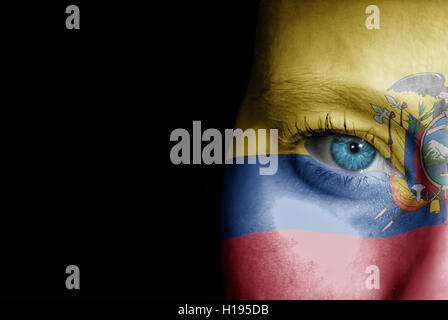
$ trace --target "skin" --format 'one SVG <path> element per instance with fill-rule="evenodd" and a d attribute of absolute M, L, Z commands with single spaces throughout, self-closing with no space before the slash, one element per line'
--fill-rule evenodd
<path fill-rule="evenodd" d="M 391 157 L 387 127 L 374 121 L 370 103 L 384 105 L 384 95 L 388 87 L 400 79 L 414 73 L 435 72 L 448 76 L 448 7 L 444 1 L 375 1 L 381 12 L 381 30 L 370 30 L 365 27 L 367 1 L 324 1 L 273 0 L 261 2 L 256 47 L 251 81 L 236 123 L 236 128 L 279 128 L 279 154 L 308 154 L 304 145 L 306 139 L 297 140 L 292 134 L 295 124 L 301 129 L 306 125 L 318 128 L 318 123 L 330 113 L 333 132 L 355 135 L 368 141 L 386 158 Z M 229 297 L 256 299 L 415 299 L 448 299 L 448 238 L 446 230 L 436 232 L 393 236 L 390 242 L 382 244 L 359 240 L 343 240 L 329 252 L 329 248 L 311 243 L 313 235 L 300 245 L 292 245 L 287 232 L 280 232 L 262 243 L 271 252 L 263 258 L 279 261 L 278 270 L 269 275 L 257 261 L 258 249 L 256 239 L 251 242 L 252 253 L 245 253 L 243 258 L 228 258 L 240 254 L 238 245 L 229 245 L 224 251 L 228 265 L 226 278 Z M 385 285 L 378 291 L 367 290 L 363 285 L 345 285 L 349 281 L 365 281 L 365 266 L 356 266 L 356 261 L 367 260 L 384 267 Z M 402 145 L 395 143 L 392 148 L 392 163 L 401 173 L 405 173 Z M 428 96 L 423 98 L 411 93 L 405 93 L 411 113 L 415 113 L 419 100 L 431 105 L 434 99 Z M 264 276 L 247 279 L 238 272 L 243 265 L 249 265 Z M 397 247 L 412 246 L 419 244 L 418 250 L 397 257 Z M 335 270 L 319 264 L 329 259 L 334 262 Z M 284 266 L 286 257 L 295 263 L 295 268 Z M 368 248 L 370 255 L 367 259 L 361 248 Z M 401 196 L 409 197 L 409 190 L 403 190 Z M 405 135 L 396 128 L 395 135 Z M 332 280 L 324 280 L 333 272 Z"/>

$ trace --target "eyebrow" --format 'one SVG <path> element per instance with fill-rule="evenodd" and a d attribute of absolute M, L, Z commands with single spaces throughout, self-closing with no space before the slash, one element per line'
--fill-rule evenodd
<path fill-rule="evenodd" d="M 348 83 L 333 79 L 323 79 L 316 76 L 306 75 L 302 75 L 297 77 L 275 82 L 271 81 L 266 88 L 263 89 L 259 97 L 263 110 L 270 120 L 282 120 L 294 114 L 305 112 L 344 112 L 348 110 L 371 115 L 370 104 L 379 101 L 383 101 L 384 97 L 383 93 L 368 87 Z"/>
<path fill-rule="evenodd" d="M 258 103 L 253 104 L 259 108 L 256 112 L 264 114 L 270 127 L 279 128 L 279 140 L 286 146 L 292 147 L 302 137 L 318 132 L 327 133 L 336 133 L 353 135 L 366 140 L 376 147 L 386 158 L 389 153 L 387 125 L 379 128 L 373 117 L 375 113 L 371 108 L 371 104 L 385 106 L 385 93 L 372 88 L 353 83 L 345 82 L 338 79 L 326 79 L 313 75 L 301 75 L 296 77 L 280 81 L 272 81 L 254 97 Z M 346 121 L 346 118 L 363 119 L 360 121 Z M 332 121 L 338 117 L 338 121 Z M 376 126 L 378 130 L 374 131 Z"/>

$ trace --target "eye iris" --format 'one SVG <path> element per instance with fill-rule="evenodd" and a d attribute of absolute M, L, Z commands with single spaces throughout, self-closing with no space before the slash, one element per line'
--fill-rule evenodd
<path fill-rule="evenodd" d="M 376 150 L 369 144 L 365 141 L 361 139 L 349 136 L 335 136 L 330 145 L 330 153 L 333 160 L 337 165 L 346 170 L 355 171 L 362 170 L 368 168 L 375 158 L 376 154 Z"/>

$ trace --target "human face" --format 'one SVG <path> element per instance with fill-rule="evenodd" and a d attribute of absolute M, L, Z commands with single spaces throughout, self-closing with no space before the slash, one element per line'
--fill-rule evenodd
<path fill-rule="evenodd" d="M 448 76 L 448 7 L 444 1 L 376 1 L 380 14 L 380 29 L 368 29 L 365 24 L 367 1 L 316 1 L 277 0 L 261 2 L 259 26 L 252 79 L 236 123 L 236 128 L 279 129 L 278 172 L 272 176 L 260 176 L 255 165 L 230 165 L 227 170 L 223 214 L 223 266 L 228 297 L 240 299 L 448 299 L 448 244 L 446 182 L 448 172 L 446 148 L 448 143 L 444 76 Z"/>

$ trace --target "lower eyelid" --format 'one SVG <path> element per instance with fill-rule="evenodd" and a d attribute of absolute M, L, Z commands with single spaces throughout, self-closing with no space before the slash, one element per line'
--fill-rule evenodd
<path fill-rule="evenodd" d="M 371 186 L 381 184 L 386 190 L 389 182 L 388 175 L 366 175 L 355 172 L 350 172 L 338 169 L 329 168 L 316 160 L 311 156 L 297 155 L 291 159 L 294 159 L 293 167 L 295 172 L 302 182 L 301 185 L 306 184 L 308 193 L 311 190 L 323 192 L 328 196 L 341 197 L 352 200 L 363 199 L 369 196 Z M 300 190 L 303 192 L 306 190 Z"/>

